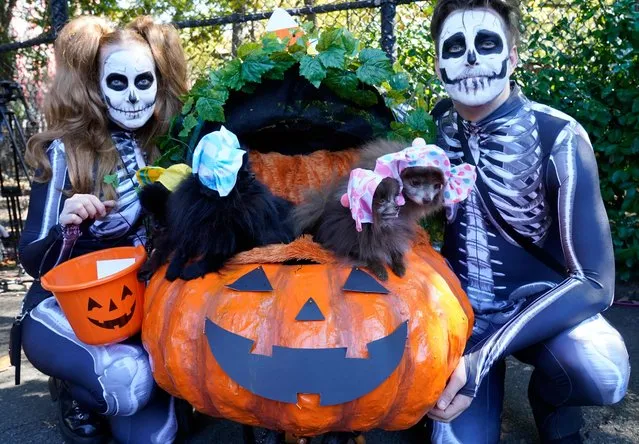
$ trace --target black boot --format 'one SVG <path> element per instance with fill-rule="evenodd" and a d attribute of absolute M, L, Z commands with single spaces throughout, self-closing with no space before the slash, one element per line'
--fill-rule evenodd
<path fill-rule="evenodd" d="M 69 444 L 100 444 L 108 442 L 110 436 L 106 422 L 101 416 L 79 405 L 77 401 L 73 400 L 67 386 L 64 382 L 54 378 L 49 378 L 49 388 L 53 401 L 57 401 L 58 405 L 57 413 L 58 419 L 58 428 L 63 437 L 65 442 Z"/>

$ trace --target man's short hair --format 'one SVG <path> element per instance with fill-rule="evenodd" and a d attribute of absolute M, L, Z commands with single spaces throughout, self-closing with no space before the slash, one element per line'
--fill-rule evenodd
<path fill-rule="evenodd" d="M 502 19 L 506 26 L 506 36 L 508 40 L 509 48 L 519 43 L 520 35 L 519 26 L 521 14 L 519 7 L 519 0 L 438 0 L 435 6 L 430 28 L 431 35 L 436 45 L 436 50 L 438 53 L 439 39 L 444 21 L 454 12 L 460 10 L 466 10 L 480 8 L 488 8 L 494 10 Z"/>

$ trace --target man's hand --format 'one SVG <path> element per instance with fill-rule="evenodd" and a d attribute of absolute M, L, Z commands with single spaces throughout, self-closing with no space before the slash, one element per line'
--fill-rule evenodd
<path fill-rule="evenodd" d="M 457 393 L 466 384 L 467 378 L 466 373 L 465 358 L 462 356 L 446 387 L 437 402 L 436 406 L 431 409 L 427 415 L 430 418 L 442 422 L 449 422 L 453 420 L 467 409 L 472 402 L 473 398 Z"/>

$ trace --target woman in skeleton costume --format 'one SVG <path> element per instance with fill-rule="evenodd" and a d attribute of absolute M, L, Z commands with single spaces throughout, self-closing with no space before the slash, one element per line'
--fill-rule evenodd
<path fill-rule="evenodd" d="M 156 25 L 147 17 L 138 18 L 123 29 L 113 29 L 103 20 L 93 17 L 80 17 L 65 26 L 55 43 L 56 75 L 45 106 L 49 130 L 30 139 L 27 156 L 38 175 L 31 194 L 28 216 L 20 247 L 20 259 L 26 271 L 36 279 L 23 303 L 22 342 L 26 356 L 37 369 L 51 376 L 50 386 L 59 406 L 59 427 L 67 442 L 89 443 L 106 441 L 111 434 L 118 442 L 153 443 L 172 442 L 177 431 L 173 399 L 154 386 L 149 359 L 138 338 L 107 346 L 89 346 L 78 340 L 52 294 L 42 289 L 38 278 L 60 261 L 104 248 L 144 243 L 145 238 L 137 192 L 136 171 L 157 155 L 152 139 L 166 132 L 171 116 L 180 111 L 180 97 L 187 89 L 185 58 L 175 29 L 166 25 Z M 108 175 L 118 176 L 116 181 L 104 181 Z"/>
<path fill-rule="evenodd" d="M 587 133 L 573 118 L 527 99 L 509 78 L 517 64 L 518 8 L 508 0 L 439 0 L 430 28 L 437 47 L 437 72 L 452 100 L 441 101 L 433 111 L 438 128 L 438 144 L 448 150 L 452 163 L 470 162 L 477 165 L 478 181 L 469 199 L 447 210 L 447 227 L 442 252 L 457 274 L 473 306 L 477 320 L 465 354 L 429 417 L 434 419 L 432 440 L 443 443 L 490 443 L 499 442 L 504 376 L 504 358 L 510 354 L 535 367 L 529 386 L 529 397 L 542 442 L 580 442 L 581 415 L 578 406 L 616 404 L 625 394 L 629 376 L 629 362 L 626 348 L 618 332 L 599 314 L 612 303 L 615 277 L 614 259 L 609 225 L 600 193 L 596 161 Z"/>

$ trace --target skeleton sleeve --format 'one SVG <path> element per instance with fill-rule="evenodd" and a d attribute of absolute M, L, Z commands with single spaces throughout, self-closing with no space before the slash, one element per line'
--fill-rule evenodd
<path fill-rule="evenodd" d="M 465 357 L 468 380 L 465 387 L 459 393 L 474 397 L 483 378 L 495 362 L 515 352 L 545 340 L 608 308 L 613 299 L 615 267 L 610 229 L 600 192 L 596 161 L 592 147 L 581 127 L 575 122 L 571 122 L 559 135 L 554 145 L 547 173 L 546 182 L 555 182 L 549 188 L 549 195 L 555 197 L 557 204 L 558 225 L 560 232 L 565 263 L 569 270 L 570 276 L 555 287 L 534 300 L 493 334 L 470 350 Z"/>
<path fill-rule="evenodd" d="M 20 240 L 19 251 L 20 261 L 28 274 L 38 279 L 40 272 L 44 273 L 52 267 L 58 257 L 63 244 L 62 233 L 58 220 L 65 198 L 62 192 L 65 186 L 67 169 L 64 147 L 61 141 L 55 140 L 49 147 L 47 151 L 52 170 L 52 176 L 49 182 L 45 183 L 34 182 L 31 189 L 28 214 L 23 232 Z"/>

